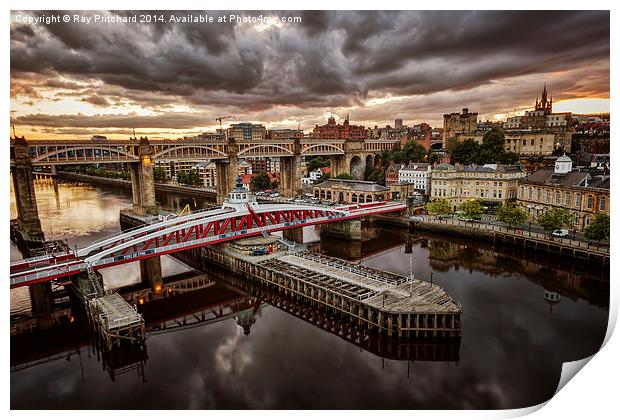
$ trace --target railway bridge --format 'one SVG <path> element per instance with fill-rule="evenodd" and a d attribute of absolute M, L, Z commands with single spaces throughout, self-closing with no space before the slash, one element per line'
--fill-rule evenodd
<path fill-rule="evenodd" d="M 41 236 L 33 182 L 32 167 L 49 166 L 53 176 L 58 166 L 98 163 L 124 163 L 129 167 L 132 189 L 133 209 L 136 214 L 154 214 L 157 210 L 155 195 L 153 168 L 159 162 L 199 161 L 212 160 L 216 162 L 217 194 L 218 203 L 222 203 L 234 186 L 237 173 L 238 160 L 269 157 L 280 159 L 281 189 L 282 196 L 295 196 L 301 189 L 301 161 L 303 157 L 324 156 L 330 160 L 332 174 L 336 175 L 347 172 L 359 179 L 363 178 L 365 169 L 379 164 L 379 155 L 385 150 L 392 150 L 398 142 L 382 139 L 351 140 L 339 139 L 310 139 L 246 140 L 224 139 L 154 140 L 144 137 L 125 140 L 80 140 L 76 139 L 58 140 L 28 140 L 16 137 L 10 139 L 10 163 L 16 200 L 19 230 L 27 237 Z"/>

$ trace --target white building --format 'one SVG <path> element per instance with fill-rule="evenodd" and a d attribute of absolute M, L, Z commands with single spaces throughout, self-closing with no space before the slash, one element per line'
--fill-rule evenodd
<path fill-rule="evenodd" d="M 425 195 L 430 194 L 431 169 L 431 165 L 427 163 L 410 163 L 410 164 L 402 167 L 398 173 L 398 181 L 402 183 L 403 182 L 414 184 L 414 189 Z"/>

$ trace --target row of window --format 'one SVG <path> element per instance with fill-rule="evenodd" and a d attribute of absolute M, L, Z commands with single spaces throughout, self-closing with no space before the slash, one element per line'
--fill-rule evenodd
<path fill-rule="evenodd" d="M 562 204 L 563 205 L 569 207 L 573 201 L 571 199 L 571 194 L 568 192 L 564 192 L 563 197 L 559 191 L 555 191 L 552 198 L 551 191 L 546 190 L 544 196 L 546 204 L 551 204 L 553 198 L 553 204 L 558 205 Z M 541 189 L 529 187 L 527 190 L 527 195 L 529 200 L 533 200 L 534 195 L 537 201 L 541 202 L 543 194 L 543 190 Z M 601 212 L 607 210 L 607 201 L 606 197 L 600 197 L 598 208 Z M 589 193 L 586 197 L 586 208 L 593 209 L 594 205 L 594 196 Z M 581 207 L 582 194 L 576 193 L 574 200 L 574 207 Z M 525 188 L 523 185 L 520 189 L 520 198 L 525 198 Z"/>

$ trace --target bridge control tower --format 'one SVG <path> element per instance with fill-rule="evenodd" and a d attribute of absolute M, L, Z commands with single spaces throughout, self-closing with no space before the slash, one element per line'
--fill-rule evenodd
<path fill-rule="evenodd" d="M 255 196 L 248 191 L 243 185 L 241 176 L 237 176 L 235 185 L 232 191 L 228 194 L 228 198 L 224 199 L 223 208 L 233 208 L 239 210 L 247 207 L 249 205 L 252 209 L 258 206 Z"/>

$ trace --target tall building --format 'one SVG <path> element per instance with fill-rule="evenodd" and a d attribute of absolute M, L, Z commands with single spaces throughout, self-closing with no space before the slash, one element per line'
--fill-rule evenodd
<path fill-rule="evenodd" d="M 468 108 L 463 108 L 462 113 L 456 113 L 444 114 L 443 135 L 443 142 L 445 146 L 447 140 L 453 137 L 457 137 L 459 134 L 475 132 L 477 129 L 477 123 L 478 113 L 470 113 Z"/>
<path fill-rule="evenodd" d="M 565 155 L 556 160 L 554 167 L 541 168 L 520 182 L 517 204 L 529 214 L 532 221 L 536 221 L 540 215 L 553 208 L 561 208 L 568 209 L 572 214 L 572 224 L 576 230 L 584 230 L 595 218 L 597 213 L 610 214 L 610 179 L 608 171 L 596 171 L 574 170 L 572 160 Z"/>
<path fill-rule="evenodd" d="M 402 128 L 403 126 L 403 120 L 401 119 L 395 119 L 395 128 L 398 129 Z"/>
<path fill-rule="evenodd" d="M 347 117 L 342 124 L 336 124 L 336 120 L 333 116 L 328 118 L 327 124 L 320 126 L 317 124 L 313 130 L 312 137 L 316 139 L 334 139 L 357 140 L 368 139 L 368 129 L 362 126 L 352 125 L 349 122 L 348 114 Z"/>
<path fill-rule="evenodd" d="M 266 128 L 261 124 L 255 124 L 247 122 L 241 122 L 243 123 L 232 124 L 227 130 L 227 134 L 228 138 L 233 138 L 240 141 L 243 140 L 264 140 L 266 136 Z"/>

